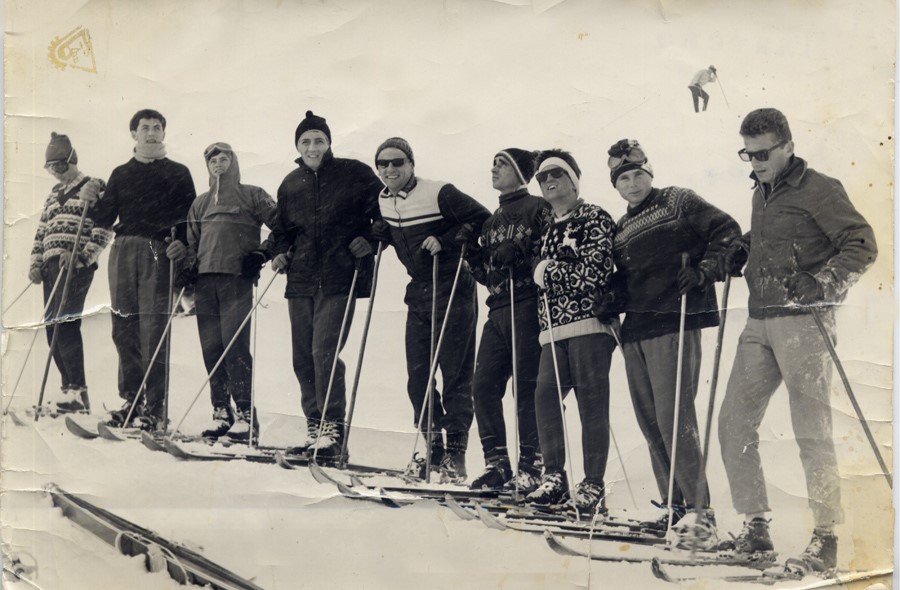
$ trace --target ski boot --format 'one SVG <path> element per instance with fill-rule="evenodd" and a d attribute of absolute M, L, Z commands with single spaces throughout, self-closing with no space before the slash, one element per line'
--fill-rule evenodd
<path fill-rule="evenodd" d="M 252 440 L 257 440 L 259 432 L 259 424 L 255 411 L 253 418 L 253 424 L 251 429 L 250 422 L 250 409 L 242 411 L 238 409 L 235 413 L 235 420 L 224 435 L 231 441 L 239 443 L 247 444 Z"/>
<path fill-rule="evenodd" d="M 606 514 L 604 485 L 587 479 L 577 485 L 574 494 L 574 502 L 578 510 L 586 515 L 592 515 L 598 512 L 601 514 Z"/>
<path fill-rule="evenodd" d="M 774 547 L 769 532 L 769 521 L 760 517 L 756 517 L 749 522 L 745 522 L 740 534 L 732 539 L 720 542 L 717 548 L 719 552 L 733 552 L 734 556 L 752 561 L 758 561 L 763 562 L 775 560 Z"/>
<path fill-rule="evenodd" d="M 718 548 L 720 544 L 716 528 L 716 520 L 714 510 L 707 508 L 701 512 L 693 509 L 689 510 L 672 528 L 667 539 L 670 544 L 680 549 L 686 549 L 694 551 L 710 551 Z"/>
<path fill-rule="evenodd" d="M 234 415 L 230 406 L 218 407 L 213 410 L 213 415 L 212 420 L 206 428 L 201 432 L 201 436 L 208 439 L 215 440 L 229 432 L 229 430 L 234 422 Z"/>
<path fill-rule="evenodd" d="M 566 474 L 562 472 L 552 472 L 546 473 L 542 476 L 540 485 L 532 492 L 526 496 L 526 502 L 533 505 L 542 506 L 548 506 L 560 504 L 569 499 L 568 485 Z"/>
<path fill-rule="evenodd" d="M 816 528 L 813 533 L 810 543 L 801 555 L 797 558 L 787 559 L 785 566 L 785 572 L 802 575 L 815 574 L 823 574 L 835 569 L 837 564 L 837 537 L 832 530 L 825 530 Z"/>
<path fill-rule="evenodd" d="M 55 406 L 56 411 L 61 414 L 70 413 L 89 413 L 90 409 L 90 405 L 86 386 L 81 388 L 64 388 L 61 393 L 60 399 L 57 400 Z"/>
<path fill-rule="evenodd" d="M 318 463 L 323 464 L 332 464 L 336 463 L 340 456 L 343 440 L 344 424 L 338 422 L 326 421 L 322 429 L 322 434 L 317 440 L 316 444 L 309 448 L 308 454 L 315 456 Z"/>
<path fill-rule="evenodd" d="M 511 466 L 508 459 L 504 457 L 489 462 L 486 466 L 485 471 L 470 484 L 470 489 L 474 490 L 489 489 L 502 489 L 512 478 Z"/>

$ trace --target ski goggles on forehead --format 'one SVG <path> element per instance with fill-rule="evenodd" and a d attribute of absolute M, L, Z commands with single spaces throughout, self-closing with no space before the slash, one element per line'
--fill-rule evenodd
<path fill-rule="evenodd" d="M 620 152 L 615 155 L 610 155 L 608 162 L 608 168 L 613 169 L 617 168 L 628 162 L 638 164 L 646 163 L 648 159 L 640 146 L 635 142 L 632 146 L 628 147 L 626 151 Z"/>
<path fill-rule="evenodd" d="M 203 153 L 205 159 L 209 160 L 209 159 L 222 152 L 233 152 L 232 148 L 229 144 L 222 142 L 216 142 L 205 149 Z"/>

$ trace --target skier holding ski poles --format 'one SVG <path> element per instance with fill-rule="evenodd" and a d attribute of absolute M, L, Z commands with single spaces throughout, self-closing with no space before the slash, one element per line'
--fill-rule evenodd
<path fill-rule="evenodd" d="M 376 238 L 393 245 L 398 257 L 411 279 L 407 286 L 405 299 L 408 309 L 405 338 L 408 379 L 407 392 L 412 403 L 416 426 L 423 434 L 434 431 L 430 453 L 431 465 L 440 470 L 442 480 L 460 484 L 466 479 L 465 454 L 473 416 L 472 383 L 474 365 L 477 306 L 474 280 L 469 270 L 460 266 L 461 245 L 473 243 L 490 211 L 451 184 L 418 178 L 415 174 L 415 163 L 411 146 L 400 137 L 386 139 L 376 150 L 376 166 L 384 186 L 378 200 L 384 222 L 376 225 Z M 433 362 L 429 355 L 439 340 L 435 327 L 442 324 L 449 307 L 449 316 L 442 346 L 435 352 L 442 376 L 443 391 L 439 393 L 429 379 Z M 427 459 L 415 454 L 407 470 L 413 476 L 426 479 Z M 429 424 L 420 422 L 430 390 L 432 411 Z"/>
<path fill-rule="evenodd" d="M 276 203 L 261 187 L 242 184 L 237 155 L 228 143 L 216 142 L 206 148 L 203 154 L 210 176 L 210 190 L 197 198 L 189 210 L 187 235 L 188 261 L 186 265 L 190 275 L 196 274 L 196 316 L 205 366 L 210 373 L 252 306 L 253 288 L 262 267 L 270 258 L 260 247 L 260 230 L 263 223 L 272 230 L 276 219 Z M 247 325 L 225 357 L 223 365 L 210 380 L 210 391 L 213 410 L 212 422 L 201 434 L 205 437 L 216 438 L 225 435 L 234 440 L 246 442 L 258 435 L 258 424 L 250 425 L 253 360 L 250 350 L 250 331 Z"/>
<path fill-rule="evenodd" d="M 475 280 L 487 287 L 489 315 L 483 329 L 476 359 L 473 391 L 475 414 L 487 470 L 470 484 L 473 489 L 507 487 L 528 494 L 538 486 L 542 466 L 535 414 L 534 393 L 541 348 L 538 339 L 537 289 L 531 274 L 531 266 L 540 249 L 542 229 L 549 223 L 550 206 L 544 199 L 529 194 L 527 186 L 534 174 L 536 153 L 522 149 L 508 148 L 495 154 L 492 169 L 492 187 L 499 191 L 499 207 L 483 224 L 478 247 L 470 247 L 468 258 Z M 518 431 L 518 463 L 514 482 L 508 449 L 502 401 L 510 377 L 513 377 Z"/>
<path fill-rule="evenodd" d="M 170 311 L 167 307 L 171 292 L 170 265 L 183 258 L 186 252 L 186 216 L 196 194 L 188 167 L 166 158 L 165 140 L 166 120 L 157 110 L 144 109 L 135 113 L 128 126 L 135 143 L 133 158 L 113 171 L 103 196 L 96 202 L 97 219 L 114 226 L 115 236 L 110 252 L 109 275 L 112 311 L 112 335 L 119 357 L 118 390 L 124 401 L 122 408 L 109 413 L 108 424 L 121 427 L 131 410 L 146 373 L 146 395 L 139 400 L 141 406 L 135 414 L 141 427 L 151 430 L 165 427 L 167 386 L 166 379 L 168 337 L 151 368 L 149 359 L 163 337 Z M 170 232 L 174 226 L 176 238 L 171 241 Z M 97 200 L 96 192 L 91 198 Z"/>
<path fill-rule="evenodd" d="M 699 100 L 703 99 L 703 111 L 706 111 L 710 96 L 702 87 L 706 84 L 716 80 L 717 78 L 717 71 L 714 65 L 710 66 L 697 72 L 693 77 L 688 87 L 691 92 L 695 112 L 699 112 Z"/>
<path fill-rule="evenodd" d="M 32 283 L 43 284 L 44 304 L 49 304 L 44 318 L 48 342 L 52 344 L 54 331 L 58 331 L 52 354 L 62 382 L 60 396 L 54 401 L 58 412 L 76 412 L 90 409 L 84 366 L 83 344 L 80 327 L 85 300 L 96 270 L 101 252 L 111 240 L 113 235 L 109 225 L 99 221 L 95 210 L 90 209 L 92 203 L 82 197 L 87 193 L 104 191 L 105 184 L 101 179 L 86 177 L 77 167 L 78 157 L 67 135 L 52 133 L 45 154 L 45 168 L 58 181 L 44 205 L 32 247 L 29 277 Z M 59 276 L 67 271 L 73 245 L 77 241 L 78 247 L 66 299 L 60 309 L 62 289 L 52 290 Z M 82 214 L 86 214 L 80 236 L 75 236 Z"/>
<path fill-rule="evenodd" d="M 835 308 L 878 255 L 873 229 L 856 210 L 840 182 L 811 169 L 806 161 L 796 156 L 788 122 L 783 113 L 770 107 L 749 112 L 739 128 L 744 144 L 738 155 L 752 166 L 751 178 L 755 181 L 750 232 L 731 245 L 724 258 L 726 270 L 738 277 L 744 264 L 749 296 L 749 317 L 740 338 L 719 418 L 719 440 L 735 509 L 746 516 L 743 529 L 731 545 L 736 553 L 747 554 L 773 551 L 766 514 L 770 511 L 759 453 L 758 431 L 771 397 L 784 381 L 790 403 L 792 424 L 806 478 L 810 508 L 816 523 L 810 543 L 793 567 L 820 572 L 835 568 L 837 561 L 837 539 L 833 528 L 843 521 L 839 475 L 832 432 L 831 395 L 832 362 L 824 338 L 835 339 Z M 820 330 L 815 317 L 822 320 L 824 330 Z"/>
<path fill-rule="evenodd" d="M 533 277 L 539 288 L 538 310 L 541 330 L 539 340 L 542 346 L 535 395 L 536 413 L 544 470 L 539 487 L 525 498 L 528 502 L 538 505 L 554 505 L 566 501 L 570 496 L 579 510 L 592 512 L 603 507 L 603 499 L 606 493 L 604 479 L 610 443 L 609 412 L 609 368 L 616 341 L 610 326 L 601 323 L 591 312 L 595 302 L 605 294 L 613 268 L 613 247 L 615 224 L 607 212 L 598 206 L 586 203 L 579 195 L 581 171 L 572 155 L 562 150 L 546 150 L 539 155 L 536 176 L 544 198 L 552 206 L 552 219 L 543 236 L 539 257 L 535 261 Z M 565 468 L 567 441 L 564 415 L 562 411 L 563 399 L 569 389 L 574 389 L 581 421 L 585 479 L 571 493 Z"/>
<path fill-rule="evenodd" d="M 719 324 L 714 283 L 725 278 L 720 260 L 727 246 L 740 235 L 740 226 L 727 214 L 708 203 L 690 189 L 671 186 L 659 189 L 652 186 L 654 172 L 643 148 L 636 140 L 624 139 L 609 148 L 610 181 L 628 205 L 626 214 L 618 221 L 614 254 L 616 269 L 613 282 L 617 287 L 595 309 L 600 319 L 608 322 L 624 311 L 621 338 L 627 378 L 637 421 L 647 442 L 654 474 L 663 504 L 672 506 L 674 523 L 687 514 L 675 528 L 678 544 L 709 547 L 717 545 L 716 523 L 712 511 L 704 510 L 700 522 L 695 508 L 709 508 L 708 486 L 695 497 L 702 452 L 694 403 L 698 388 L 701 357 L 701 329 Z M 686 296 L 685 333 L 680 333 L 680 300 Z M 681 392 L 677 396 L 675 389 L 678 360 L 681 340 Z M 688 255 L 688 265 L 681 267 L 682 252 Z M 677 441 L 672 443 L 677 411 Z"/>
<path fill-rule="evenodd" d="M 377 199 L 382 185 L 370 167 L 356 160 L 333 156 L 331 131 L 324 118 L 308 112 L 295 130 L 294 145 L 301 156 L 295 160 L 298 166 L 284 178 L 277 192 L 277 223 L 262 249 L 273 257 L 272 268 L 287 275 L 286 297 L 291 327 L 293 368 L 300 386 L 302 410 L 306 418 L 305 438 L 290 452 L 315 452 L 317 458 L 334 460 L 340 456 L 345 426 L 345 367 L 339 356 L 350 328 L 350 322 L 341 330 L 343 316 L 352 318 L 356 297 L 368 297 L 374 262 L 371 223 L 379 217 Z"/>

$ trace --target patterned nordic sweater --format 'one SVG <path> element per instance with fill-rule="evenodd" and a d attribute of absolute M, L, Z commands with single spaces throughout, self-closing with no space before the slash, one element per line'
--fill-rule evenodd
<path fill-rule="evenodd" d="M 90 179 L 80 172 L 79 175 L 67 184 L 57 184 L 53 189 L 44 206 L 34 240 L 31 256 L 31 267 L 40 269 L 45 262 L 63 253 L 71 251 L 85 203 L 79 197 L 79 192 Z M 85 220 L 78 248 L 79 257 L 86 267 L 96 264 L 104 247 L 109 243 L 114 235 L 109 226 L 98 223 L 89 209 Z"/>
<path fill-rule="evenodd" d="M 543 294 L 546 293 L 552 320 L 554 341 L 596 333 L 612 333 L 612 327 L 601 322 L 591 313 L 595 300 L 605 294 L 613 269 L 613 248 L 616 226 L 609 214 L 600 207 L 579 201 L 575 208 L 564 217 L 554 217 L 542 239 L 541 260 L 535 267 L 535 281 L 540 285 L 539 314 L 541 329 L 540 344 L 547 344 L 551 341 L 547 323 L 547 314 Z"/>

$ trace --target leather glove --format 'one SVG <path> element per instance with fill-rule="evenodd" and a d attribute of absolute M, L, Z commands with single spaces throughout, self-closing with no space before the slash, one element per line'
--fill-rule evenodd
<path fill-rule="evenodd" d="M 689 291 L 704 284 L 705 280 L 705 276 L 698 268 L 687 266 L 679 270 L 677 276 L 677 281 L 680 295 L 684 295 Z"/>
<path fill-rule="evenodd" d="M 746 265 L 748 258 L 748 252 L 743 241 L 739 238 L 732 241 L 726 250 L 723 257 L 723 274 L 734 277 L 738 277 L 742 276 L 742 268 Z"/>
<path fill-rule="evenodd" d="M 288 271 L 291 263 L 290 259 L 286 254 L 282 253 L 277 255 L 272 261 L 272 265 L 273 270 L 277 273 L 284 273 Z"/>
<path fill-rule="evenodd" d="M 199 276 L 199 268 L 198 264 L 194 263 L 192 264 L 186 265 L 174 276 L 174 288 L 179 289 L 183 288 L 187 289 L 196 284 Z"/>
<path fill-rule="evenodd" d="M 242 265 L 241 276 L 244 278 L 256 280 L 259 278 L 261 269 L 263 268 L 268 260 L 268 257 L 266 253 L 260 250 L 253 250 L 242 257 Z"/>
<path fill-rule="evenodd" d="M 520 261 L 520 250 L 517 244 L 511 241 L 501 242 L 491 253 L 490 258 L 491 266 L 504 270 L 515 266 Z"/>
<path fill-rule="evenodd" d="M 352 240 L 348 247 L 355 258 L 362 258 L 372 253 L 372 248 L 370 243 L 363 237 L 359 236 Z"/>
<path fill-rule="evenodd" d="M 801 305 L 811 305 L 824 300 L 824 293 L 821 286 L 813 275 L 807 272 L 799 272 L 788 279 L 786 284 L 789 298 L 794 302 Z"/>
<path fill-rule="evenodd" d="M 454 238 L 454 241 L 461 246 L 465 244 L 474 244 L 478 242 L 479 234 L 475 232 L 474 227 L 470 224 L 466 223 L 461 225 Z"/>
<path fill-rule="evenodd" d="M 376 220 L 371 227 L 371 231 L 374 239 L 385 244 L 390 244 L 392 240 L 390 225 L 385 220 Z"/>
<path fill-rule="evenodd" d="M 623 312 L 625 303 L 625 296 L 620 294 L 617 298 L 616 292 L 610 291 L 595 300 L 592 309 L 592 313 L 601 323 L 608 324 L 613 322 Z"/>
<path fill-rule="evenodd" d="M 421 248 L 428 251 L 432 256 L 436 256 L 443 248 L 441 243 L 439 239 L 434 236 L 428 236 L 423 242 Z"/>
<path fill-rule="evenodd" d="M 39 284 L 43 282 L 43 277 L 42 268 L 38 266 L 32 266 L 29 270 L 28 277 L 31 282 L 35 284 Z"/>
<path fill-rule="evenodd" d="M 172 261 L 176 261 L 180 260 L 186 256 L 187 252 L 186 246 L 181 241 L 176 239 L 170 242 L 166 250 L 166 256 Z"/>

